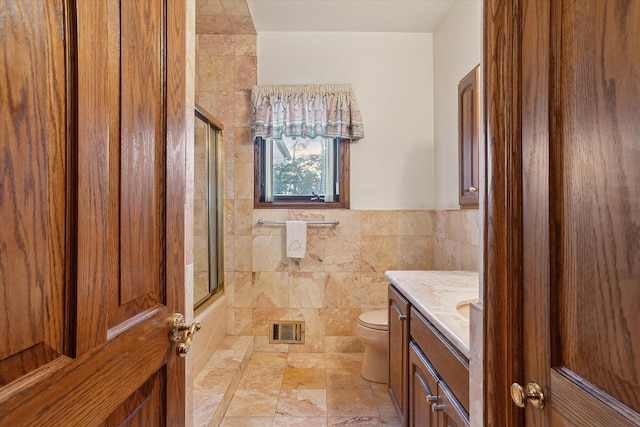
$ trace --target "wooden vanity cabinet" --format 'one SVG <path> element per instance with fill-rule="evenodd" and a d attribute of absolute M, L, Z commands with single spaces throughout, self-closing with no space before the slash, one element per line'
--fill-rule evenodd
<path fill-rule="evenodd" d="M 409 332 L 409 302 L 390 284 L 388 292 L 388 307 L 389 355 L 389 393 L 400 422 L 402 426 L 408 426 L 408 354 Z"/>
<path fill-rule="evenodd" d="M 453 427 L 469 426 L 469 360 L 437 328 L 409 303 L 408 299 L 390 283 L 388 288 L 389 328 L 389 393 L 402 426 Z"/>
<path fill-rule="evenodd" d="M 410 308 L 410 347 L 409 366 L 410 380 L 409 410 L 410 414 L 409 425 L 414 426 L 469 426 L 469 370 L 468 359 L 463 355 L 427 320 L 416 309 Z"/>

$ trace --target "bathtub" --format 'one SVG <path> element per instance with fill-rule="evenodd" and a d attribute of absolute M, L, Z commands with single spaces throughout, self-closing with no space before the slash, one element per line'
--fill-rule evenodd
<path fill-rule="evenodd" d="M 228 303 L 226 294 L 223 294 L 196 315 L 195 319 L 201 323 L 202 327 L 193 340 L 192 347 L 190 354 L 192 358 L 192 371 L 194 379 L 211 358 L 214 352 L 219 348 L 222 341 L 226 336 L 227 320 L 227 307 Z"/>

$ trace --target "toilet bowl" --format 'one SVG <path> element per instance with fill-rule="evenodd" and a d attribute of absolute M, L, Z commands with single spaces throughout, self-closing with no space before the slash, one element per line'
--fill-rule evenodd
<path fill-rule="evenodd" d="M 358 321 L 356 333 L 359 338 L 365 347 L 361 370 L 361 376 L 366 380 L 378 383 L 388 383 L 388 309 L 365 312 L 361 314 Z"/>

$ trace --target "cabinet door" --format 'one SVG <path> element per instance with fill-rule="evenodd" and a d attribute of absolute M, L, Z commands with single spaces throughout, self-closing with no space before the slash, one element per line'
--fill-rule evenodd
<path fill-rule="evenodd" d="M 460 81 L 458 88 L 459 127 L 458 131 L 459 145 L 459 203 L 462 208 L 478 208 L 479 204 L 478 190 L 479 186 L 479 131 L 480 127 L 479 106 L 479 66 L 477 66 Z"/>
<path fill-rule="evenodd" d="M 388 321 L 389 335 L 389 393 L 401 423 L 404 426 L 408 425 L 408 387 L 407 382 L 408 374 L 408 336 L 409 332 L 408 321 L 408 310 L 409 304 L 407 300 L 403 297 L 390 285 L 388 302 L 389 304 L 389 317 Z"/>
<path fill-rule="evenodd" d="M 422 426 L 434 427 L 439 425 L 438 420 L 439 413 L 432 410 L 432 404 L 438 404 L 437 388 L 438 386 L 435 372 L 424 357 L 416 344 L 411 342 L 409 352 L 409 403 L 410 413 L 408 418 L 411 426 Z"/>
<path fill-rule="evenodd" d="M 439 414 L 440 422 L 439 426 L 454 427 L 461 427 L 469 425 L 469 418 L 467 413 L 445 382 L 439 380 L 437 389 L 438 397 L 438 405 L 437 409 Z"/>

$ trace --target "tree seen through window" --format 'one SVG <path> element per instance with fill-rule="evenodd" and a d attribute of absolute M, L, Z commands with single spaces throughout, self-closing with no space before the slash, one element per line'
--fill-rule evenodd
<path fill-rule="evenodd" d="M 326 148 L 324 139 L 315 139 L 311 140 L 300 138 L 292 139 L 286 138 L 281 141 L 274 141 L 273 190 L 273 195 L 284 196 L 296 196 L 300 195 L 311 196 L 318 195 L 322 197 L 325 193 L 325 165 L 326 159 L 325 152 Z"/>

